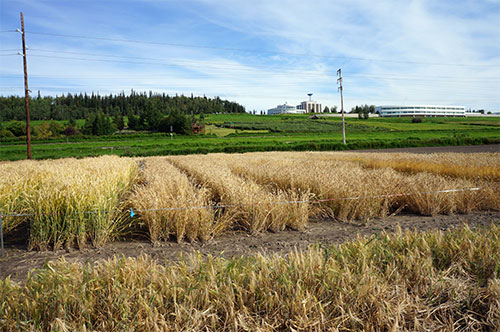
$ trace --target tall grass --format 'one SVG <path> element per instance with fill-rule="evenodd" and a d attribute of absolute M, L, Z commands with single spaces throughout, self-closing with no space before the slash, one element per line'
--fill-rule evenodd
<path fill-rule="evenodd" d="M 306 201 L 309 197 L 308 191 L 300 192 L 294 192 L 283 190 L 271 192 L 251 180 L 242 178 L 232 173 L 226 163 L 226 155 L 212 155 L 208 156 L 169 157 L 173 164 L 190 174 L 197 182 L 211 190 L 214 200 L 223 205 L 233 205 L 224 209 L 223 214 L 227 224 L 233 224 L 252 233 L 266 230 L 277 231 L 282 230 L 287 226 L 294 229 L 304 229 L 309 217 L 309 207 L 307 203 L 299 204 L 280 204 L 280 202 L 299 201 Z"/>
<path fill-rule="evenodd" d="M 228 260 L 198 255 L 182 262 L 163 266 L 148 257 L 111 259 L 91 266 L 59 261 L 31 274 L 24 284 L 16 284 L 8 279 L 0 281 L 1 318 L 0 329 L 4 331 L 58 330 L 63 331 L 108 331 L 123 330 L 146 331 L 327 331 L 500 331 L 500 227 L 492 225 L 485 229 L 473 231 L 466 227 L 446 232 L 435 231 L 424 233 L 409 232 L 360 238 L 354 242 L 326 248 L 314 247 L 306 251 L 297 251 L 285 256 L 258 256 L 235 258 Z"/>
<path fill-rule="evenodd" d="M 5 210 L 25 213 L 24 222 L 29 222 L 29 248 L 36 249 L 58 248 L 76 244 L 81 248 L 89 242 L 95 246 L 100 246 L 119 235 L 121 229 L 127 221 L 121 212 L 122 199 L 135 181 L 137 174 L 137 166 L 132 160 L 111 156 L 80 160 L 72 159 L 63 159 L 55 161 L 41 161 L 37 162 L 27 161 L 0 165 L 2 171 L 7 171 L 15 177 L 14 185 L 9 185 L 8 180 L 2 180 L 1 196 L 2 214 Z M 16 225 L 8 218 L 7 231 L 12 230 Z"/>
<path fill-rule="evenodd" d="M 179 243 L 185 237 L 191 241 L 198 239 L 205 240 L 223 231 L 225 227 L 219 223 L 215 223 L 215 211 L 208 206 L 212 205 L 208 189 L 197 187 L 191 184 L 187 176 L 181 172 L 163 157 L 152 157 L 145 160 L 144 183 L 138 184 L 128 199 L 130 204 L 138 213 L 138 218 L 146 223 L 150 239 L 153 243 L 170 239 L 170 237 L 175 237 Z M 208 207 L 194 209 L 191 207 Z"/>

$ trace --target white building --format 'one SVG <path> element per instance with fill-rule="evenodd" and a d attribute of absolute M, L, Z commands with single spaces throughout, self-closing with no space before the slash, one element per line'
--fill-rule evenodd
<path fill-rule="evenodd" d="M 385 106 L 377 106 L 375 109 L 375 113 L 379 114 L 382 117 L 414 117 L 418 116 L 427 117 L 441 116 L 464 117 L 466 112 L 465 111 L 465 107 L 461 106 L 447 106 L 425 105 L 412 105 L 408 106 L 394 105 L 389 105 Z"/>
<path fill-rule="evenodd" d="M 285 114 L 300 114 L 305 113 L 305 111 L 300 109 L 297 109 L 297 107 L 289 105 L 288 106 L 286 102 L 285 104 L 281 105 L 279 105 L 275 108 L 269 109 L 267 112 L 268 115 Z"/>
<path fill-rule="evenodd" d="M 306 114 L 307 113 L 320 113 L 323 111 L 322 106 L 323 105 L 319 104 L 315 101 L 310 100 L 308 101 L 304 101 L 299 105 L 297 105 L 297 109 L 304 110 Z"/>

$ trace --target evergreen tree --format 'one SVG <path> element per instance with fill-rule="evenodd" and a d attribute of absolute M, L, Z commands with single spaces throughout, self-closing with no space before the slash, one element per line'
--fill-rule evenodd
<path fill-rule="evenodd" d="M 113 118 L 113 121 L 118 130 L 123 130 L 125 126 L 124 123 L 124 117 L 122 115 L 118 115 Z"/>
<path fill-rule="evenodd" d="M 161 120 L 157 129 L 163 132 L 170 132 L 171 126 L 173 131 L 174 132 L 180 134 L 190 134 L 192 130 L 191 129 L 191 122 L 189 116 L 182 114 L 179 110 L 174 108 L 169 113 L 169 115 Z"/>

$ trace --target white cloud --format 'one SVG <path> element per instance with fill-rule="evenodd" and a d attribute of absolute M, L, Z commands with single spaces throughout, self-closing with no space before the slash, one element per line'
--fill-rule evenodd
<path fill-rule="evenodd" d="M 410 103 L 450 103 L 475 108 L 500 109 L 500 99 L 497 92 L 500 88 L 500 8 L 498 2 L 454 1 L 375 1 L 360 0 L 342 1 L 214 1 L 168 1 L 112 2 L 107 6 L 100 2 L 66 2 L 44 1 L 30 7 L 30 24 L 34 30 L 72 34 L 155 41 L 178 44 L 194 44 L 216 48 L 193 48 L 168 45 L 129 43 L 115 41 L 57 38 L 40 35 L 28 35 L 32 48 L 53 49 L 69 52 L 113 54 L 166 60 L 153 60 L 118 58 L 99 58 L 121 62 L 91 62 L 66 59 L 35 57 L 36 51 L 29 60 L 32 87 L 46 87 L 47 94 L 86 91 L 115 92 L 132 89 L 213 96 L 217 95 L 242 103 L 250 110 L 266 109 L 286 101 L 290 104 L 299 103 L 311 91 L 316 99 L 326 105 L 339 105 L 335 72 L 341 66 L 344 74 L 346 110 L 357 104 Z M 17 58 L 2 57 L 1 75 L 23 74 Z M 0 18 L 8 18 L 7 22 L 15 22 L 19 14 L 9 5 Z M 10 36 L 1 46 L 5 49 L 15 44 Z M 0 87 L 0 94 L 11 94 L 12 89 Z M 23 83 L 18 77 L 12 79 L 12 85 Z M 87 3 L 91 16 L 81 10 Z M 79 57 L 61 52 L 60 57 Z M 240 49 L 256 50 L 261 52 L 244 52 Z M 93 59 L 97 57 L 81 55 Z"/>

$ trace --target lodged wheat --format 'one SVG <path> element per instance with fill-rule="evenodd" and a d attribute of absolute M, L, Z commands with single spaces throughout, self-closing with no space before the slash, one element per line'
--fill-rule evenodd
<path fill-rule="evenodd" d="M 235 224 L 253 233 L 265 230 L 278 231 L 288 226 L 294 229 L 303 229 L 308 221 L 309 207 L 307 203 L 289 203 L 287 202 L 306 201 L 309 197 L 308 191 L 301 192 L 281 190 L 273 192 L 267 190 L 255 182 L 235 175 L 226 164 L 227 155 L 211 155 L 207 156 L 169 157 L 171 161 L 178 167 L 184 170 L 202 185 L 210 188 L 214 199 L 224 205 L 232 205 L 223 211 L 226 223 Z"/>
<path fill-rule="evenodd" d="M 145 183 L 139 184 L 129 198 L 129 204 L 139 213 L 139 218 L 146 223 L 150 239 L 155 243 L 159 241 L 166 240 L 173 236 L 180 242 L 185 237 L 191 241 L 198 239 L 206 240 L 224 230 L 224 228 L 214 222 L 215 216 L 208 190 L 204 188 L 196 187 L 191 183 L 186 175 L 181 172 L 163 157 L 150 157 L 145 162 L 144 178 Z"/>

